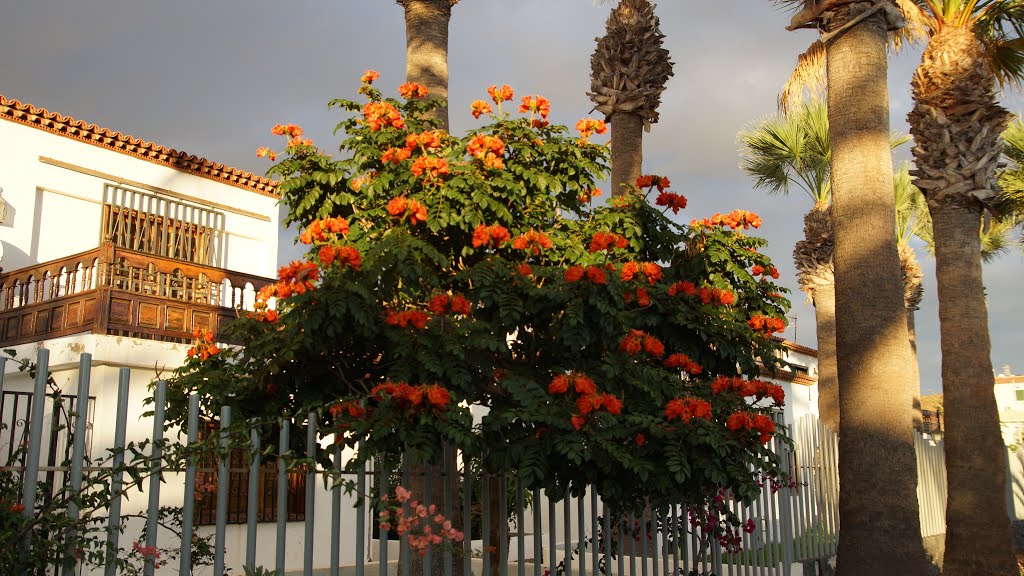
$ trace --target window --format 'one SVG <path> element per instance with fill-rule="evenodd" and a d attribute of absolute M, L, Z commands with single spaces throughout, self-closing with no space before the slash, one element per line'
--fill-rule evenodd
<path fill-rule="evenodd" d="M 1024 402 L 1024 389 L 1020 389 L 1016 390 L 1016 400 L 1020 402 Z"/>

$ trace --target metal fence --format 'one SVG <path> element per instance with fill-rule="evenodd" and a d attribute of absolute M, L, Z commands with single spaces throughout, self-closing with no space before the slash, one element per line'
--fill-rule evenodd
<path fill-rule="evenodd" d="M 476 474 L 455 450 L 446 450 L 441 475 L 422 477 L 423 494 L 439 493 L 430 484 L 442 481 L 444 497 L 435 505 L 446 518 L 460 518 L 467 538 L 459 544 L 429 548 L 416 575 L 431 576 L 431 571 L 498 576 L 549 576 L 597 573 L 636 576 L 667 576 L 691 572 L 750 576 L 791 575 L 795 562 L 834 555 L 839 533 L 837 439 L 823 424 L 811 416 L 801 419 L 788 431 L 795 442 L 792 450 L 773 439 L 771 444 L 792 476 L 791 484 L 766 482 L 760 496 L 746 505 L 727 497 L 726 506 L 741 518 L 752 520 L 753 531 L 742 533 L 741 552 L 727 553 L 690 515 L 685 504 L 627 514 L 610 511 L 593 490 L 557 501 L 542 490 L 527 490 L 510 475 Z M 397 484 L 415 480 L 407 462 L 377 460 L 353 470 L 348 465 L 353 455 L 332 444 L 320 445 L 315 412 L 296 424 L 305 435 L 304 514 L 300 527 L 293 513 L 296 507 L 288 455 L 293 422 L 280 421 L 278 455 L 268 463 L 262 460 L 261 434 L 254 429 L 243 461 L 235 454 L 209 462 L 192 455 L 182 470 L 162 469 L 166 384 L 158 381 L 154 393 L 150 460 L 152 476 L 148 477 L 145 546 L 163 545 L 155 516 L 162 503 L 181 503 L 182 517 L 178 566 L 156 569 L 152 558 L 145 561 L 144 574 L 224 574 L 227 568 L 237 574 L 261 561 L 281 574 L 368 576 L 411 576 L 413 554 L 407 541 L 377 527 L 377 518 L 368 498 L 350 496 L 340 484 L 324 485 L 328 472 L 350 479 L 357 494 L 388 494 Z M 86 444 L 86 419 L 72 419 L 71 453 L 64 466 L 40 466 L 45 402 L 34 402 L 27 418 L 27 457 L 22 465 L 0 468 L 21 471 L 26 479 L 38 479 L 42 471 L 62 471 L 72 491 L 81 486 Z M 923 533 L 929 535 L 943 528 L 945 490 L 940 447 L 918 438 Z M 120 369 L 112 465 L 123 464 L 130 370 Z M 113 475 L 107 534 L 109 550 L 123 550 L 133 538 L 120 533 L 123 478 Z M 212 567 L 192 572 L 192 541 L 200 533 L 213 536 L 214 552 Z M 91 356 L 82 354 L 75 409 L 89 410 Z M 234 446 L 227 431 L 233 417 L 229 407 L 219 413 L 219 428 L 205 432 L 217 436 L 224 455 Z M 189 445 L 200 437 L 199 397 L 191 396 L 186 434 Z M 39 350 L 33 397 L 45 397 L 48 352 Z M 238 499 L 244 464 L 248 463 L 244 504 L 234 502 L 235 517 L 229 514 L 230 498 Z M 36 502 L 37 483 L 25 480 L 22 503 Z M 62 561 L 65 575 L 78 573 L 77 561 L 70 553 Z M 212 528 L 196 525 L 201 516 L 212 513 L 203 503 L 214 504 Z M 309 464 L 317 454 L 326 455 L 333 471 Z M 210 499 L 201 493 L 206 480 L 217 485 Z M 267 467 L 276 468 L 276 485 L 267 480 Z M 245 524 L 228 524 L 244 512 Z M 113 576 L 116 567 L 108 563 L 103 574 Z"/>

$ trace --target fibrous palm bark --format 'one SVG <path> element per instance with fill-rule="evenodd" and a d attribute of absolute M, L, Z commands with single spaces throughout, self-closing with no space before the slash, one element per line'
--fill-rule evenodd
<path fill-rule="evenodd" d="M 448 96 L 448 68 L 447 61 L 449 25 L 452 7 L 460 0 L 396 0 L 405 10 L 406 34 L 407 45 L 406 76 L 407 81 L 421 84 L 427 88 L 429 98 L 443 101 L 445 105 L 433 111 L 429 116 L 438 121 L 441 128 L 447 131 L 449 127 L 447 102 Z"/>
<path fill-rule="evenodd" d="M 836 337 L 842 431 L 839 454 L 841 536 L 838 548 L 837 571 L 844 576 L 887 574 L 925 575 L 928 569 L 921 538 L 916 489 L 917 474 L 913 440 L 912 356 L 908 336 L 899 261 L 894 235 L 893 175 L 889 139 L 886 43 L 891 11 L 877 10 L 873 2 L 840 2 L 820 16 L 826 41 L 829 122 L 832 149 L 833 223 L 835 229 Z"/>
<path fill-rule="evenodd" d="M 938 29 L 931 38 L 913 81 L 914 108 L 908 117 L 915 140 L 916 182 L 926 197 L 932 221 L 939 307 L 946 431 L 945 442 L 948 487 L 946 544 L 944 575 L 1006 575 L 1014 570 L 1011 527 L 1000 496 L 1006 492 L 1006 455 L 999 428 L 981 264 L 981 246 L 978 233 L 984 206 L 996 196 L 995 176 L 1000 149 L 999 136 L 1011 117 L 995 100 L 995 76 L 987 64 L 982 43 L 968 27 L 948 26 Z"/>
<path fill-rule="evenodd" d="M 611 187 L 613 195 L 623 194 L 623 184 L 632 184 L 641 175 L 642 155 L 642 133 L 657 121 L 661 94 L 673 73 L 668 51 L 662 47 L 663 35 L 659 29 L 660 21 L 654 13 L 654 6 L 647 0 L 622 0 L 608 18 L 606 35 L 598 40 L 598 45 L 591 59 L 592 73 L 592 92 L 588 93 L 595 104 L 596 110 L 604 114 L 611 127 L 611 162 L 612 166 Z"/>

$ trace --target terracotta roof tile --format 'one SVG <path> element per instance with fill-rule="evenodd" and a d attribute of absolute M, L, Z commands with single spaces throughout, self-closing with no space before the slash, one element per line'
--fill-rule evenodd
<path fill-rule="evenodd" d="M 15 122 L 146 160 L 150 162 L 261 194 L 276 197 L 278 182 L 235 168 L 136 138 L 40 108 L 0 95 L 0 118 Z"/>

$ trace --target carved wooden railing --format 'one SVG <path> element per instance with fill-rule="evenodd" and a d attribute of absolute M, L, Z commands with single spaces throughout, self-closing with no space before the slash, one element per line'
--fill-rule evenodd
<path fill-rule="evenodd" d="M 237 310 L 251 310 L 258 290 L 274 280 L 268 278 L 146 254 L 104 243 L 99 248 L 0 275 L 0 345 L 12 345 L 86 332 L 175 341 L 188 341 L 194 328 L 201 327 L 221 331 L 237 316 Z"/>

